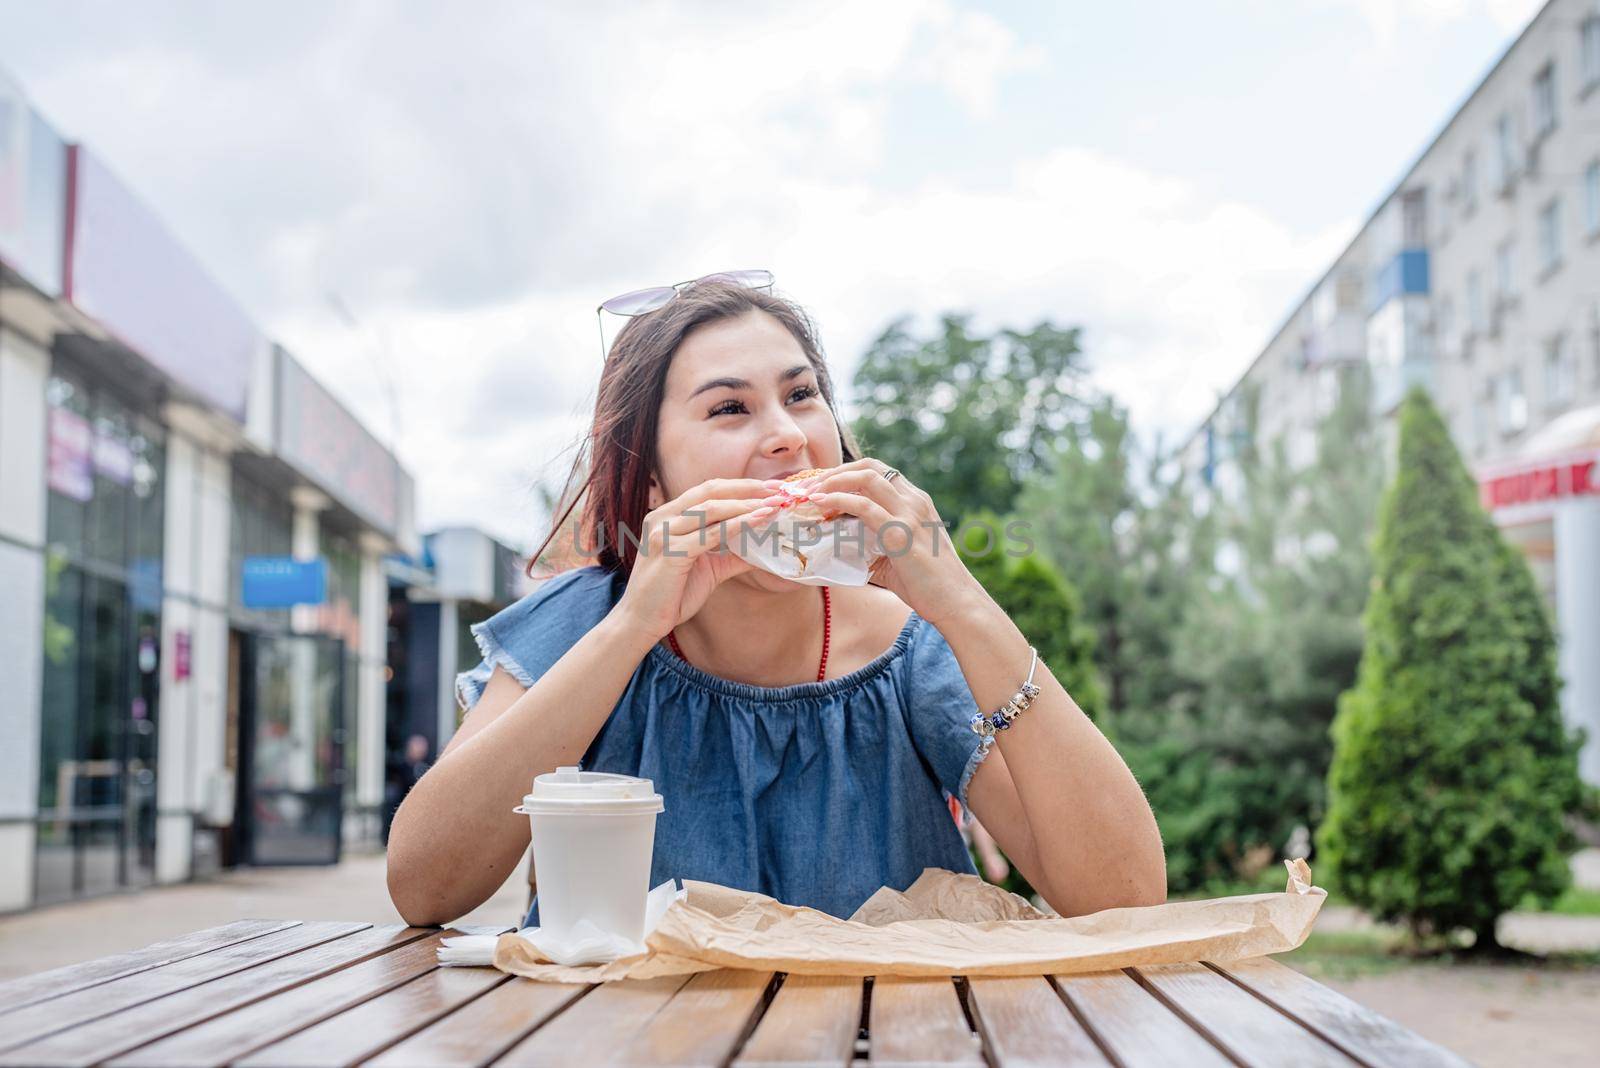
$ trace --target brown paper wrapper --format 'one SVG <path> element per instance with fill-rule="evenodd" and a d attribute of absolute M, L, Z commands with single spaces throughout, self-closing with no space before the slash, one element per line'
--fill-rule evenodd
<path fill-rule="evenodd" d="M 725 968 L 823 975 L 1012 976 L 1072 973 L 1204 960 L 1219 962 L 1290 951 L 1304 944 L 1327 893 L 1312 885 L 1310 869 L 1303 860 L 1285 861 L 1289 876 L 1286 891 L 1113 910 L 1072 918 L 1046 915 L 1021 898 L 972 876 L 930 867 L 904 892 L 882 887 L 847 920 L 757 894 L 708 883 L 685 881 L 688 899 L 673 903 L 646 942 L 646 953 L 601 965 L 565 966 L 548 962 L 526 941 L 513 934 L 502 935 L 495 946 L 494 967 L 509 973 L 547 981 L 591 983 L 682 974 Z"/>

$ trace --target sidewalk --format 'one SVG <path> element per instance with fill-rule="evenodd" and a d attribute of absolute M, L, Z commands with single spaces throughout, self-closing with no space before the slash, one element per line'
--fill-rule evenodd
<path fill-rule="evenodd" d="M 385 880 L 385 856 L 376 854 L 348 855 L 339 865 L 328 867 L 242 869 L 211 880 L 63 904 L 0 918 L 0 980 L 129 950 L 177 935 L 246 918 L 345 920 L 397 924 L 403 922 L 390 901 Z M 526 870 L 521 867 L 492 898 L 459 922 L 479 924 L 519 924 L 527 906 Z"/>

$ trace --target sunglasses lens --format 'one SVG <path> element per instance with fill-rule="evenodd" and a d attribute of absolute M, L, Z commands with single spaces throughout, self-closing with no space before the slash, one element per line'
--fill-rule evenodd
<path fill-rule="evenodd" d="M 623 294 L 610 298 L 601 304 L 601 308 L 614 314 L 631 316 L 641 314 L 661 307 L 676 293 L 672 287 L 653 287 Z"/>

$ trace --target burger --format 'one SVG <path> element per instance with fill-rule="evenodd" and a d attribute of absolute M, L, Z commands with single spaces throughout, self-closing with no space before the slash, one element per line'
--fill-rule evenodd
<path fill-rule="evenodd" d="M 778 492 L 788 498 L 779 506 L 780 516 L 770 525 L 777 538 L 777 550 L 780 556 L 789 556 L 798 564 L 800 573 L 804 574 L 808 564 L 806 549 L 818 545 L 822 537 L 816 526 L 837 518 L 843 514 L 839 509 L 818 505 L 802 498 L 804 493 L 799 487 L 799 482 L 826 474 L 826 469 L 813 468 L 797 472 L 785 478 Z"/>
<path fill-rule="evenodd" d="M 787 513 L 786 518 L 793 522 L 822 522 L 836 517 L 841 514 L 837 508 L 825 508 L 809 501 L 799 499 L 805 492 L 797 487 L 801 481 L 826 474 L 826 470 L 813 468 L 797 472 L 786 477 L 779 489 L 779 493 L 788 499 L 778 506 Z"/>

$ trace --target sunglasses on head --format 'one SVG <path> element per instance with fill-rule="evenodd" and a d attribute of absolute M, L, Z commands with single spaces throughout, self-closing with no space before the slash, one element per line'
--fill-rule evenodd
<path fill-rule="evenodd" d="M 632 291 L 609 298 L 597 307 L 597 319 L 600 324 L 603 360 L 608 354 L 604 336 L 603 313 L 608 312 L 621 316 L 637 316 L 660 308 L 684 291 L 696 285 L 714 282 L 738 285 L 754 289 L 770 288 L 775 278 L 769 269 L 723 271 L 669 286 L 660 286 Z"/>

